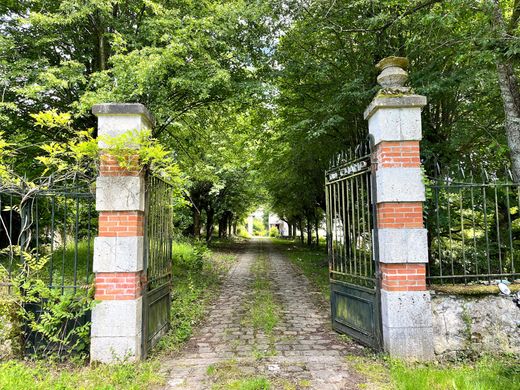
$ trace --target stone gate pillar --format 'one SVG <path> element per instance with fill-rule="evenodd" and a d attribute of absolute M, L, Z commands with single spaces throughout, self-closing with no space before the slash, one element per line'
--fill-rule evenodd
<path fill-rule="evenodd" d="M 421 121 L 421 110 L 426 104 L 426 97 L 414 94 L 405 84 L 408 77 L 407 71 L 408 59 L 400 57 L 390 57 L 382 60 L 376 67 L 382 72 L 378 77 L 378 83 L 383 87 L 367 108 L 365 114 L 375 146 L 373 157 L 375 161 L 376 198 L 379 259 L 379 269 L 382 278 L 381 301 L 383 341 L 385 350 L 392 356 L 412 359 L 427 360 L 433 356 L 433 337 L 430 295 L 426 288 L 426 264 L 428 260 L 427 232 L 423 224 L 423 202 L 425 198 L 425 187 L 422 179 L 419 142 L 422 138 Z"/>
<path fill-rule="evenodd" d="M 141 356 L 142 346 L 142 299 L 141 288 L 143 281 L 143 248 L 145 197 L 144 176 L 137 166 L 134 170 L 121 168 L 116 158 L 112 156 L 104 143 L 100 140 L 101 155 L 100 172 L 96 182 L 96 208 L 99 213 L 99 231 L 94 244 L 94 253 L 93 270 L 95 274 L 95 298 L 98 302 L 92 310 L 91 345 L 91 361 L 98 361 L 108 363 L 124 359 L 138 360 Z M 130 130 L 142 130 L 152 128 L 152 118 L 144 106 L 140 104 L 101 104 L 93 106 L 92 112 L 98 117 L 98 137 L 116 137 Z M 137 148 L 135 144 L 128 148 Z"/>

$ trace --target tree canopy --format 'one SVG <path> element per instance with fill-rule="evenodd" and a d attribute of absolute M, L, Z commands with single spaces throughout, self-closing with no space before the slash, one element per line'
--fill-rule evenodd
<path fill-rule="evenodd" d="M 199 237 L 203 226 L 209 239 L 216 223 L 222 235 L 259 203 L 268 203 L 282 218 L 301 227 L 320 224 L 324 208 L 323 177 L 329 161 L 336 153 L 361 141 L 368 131 L 362 113 L 377 91 L 375 63 L 387 55 L 398 55 L 410 58 L 410 85 L 429 100 L 423 114 L 423 157 L 427 174 L 431 174 L 437 164 L 450 168 L 458 164 L 496 169 L 509 164 L 517 180 L 520 176 L 520 91 L 518 86 L 520 1 L 516 0 L 383 0 L 330 1 L 256 0 L 202 1 L 178 0 L 7 0 L 0 5 L 0 123 L 7 142 L 15 144 L 24 152 L 10 157 L 18 175 L 37 176 L 43 172 L 32 158 L 42 154 L 41 145 L 50 141 L 65 142 L 76 136 L 74 129 L 95 128 L 95 119 L 90 113 L 91 105 L 102 102 L 140 102 L 152 111 L 158 123 L 152 135 L 162 143 L 185 176 L 186 208 L 179 215 L 178 227 Z M 72 123 L 66 126 L 41 126 L 34 123 L 34 115 L 51 110 L 70 115 Z"/>

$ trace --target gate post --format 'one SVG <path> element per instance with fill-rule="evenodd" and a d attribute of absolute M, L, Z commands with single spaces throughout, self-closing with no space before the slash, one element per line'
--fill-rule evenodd
<path fill-rule="evenodd" d="M 95 275 L 95 298 L 97 302 L 92 311 L 91 346 L 90 355 L 91 361 L 110 363 L 123 359 L 140 360 L 142 351 L 142 302 L 143 262 L 145 190 L 143 173 L 136 166 L 135 170 L 122 168 L 115 157 L 111 155 L 101 139 L 99 145 L 101 152 L 100 172 L 96 182 L 96 209 L 99 213 L 99 232 L 94 243 L 93 271 Z M 152 125 L 152 117 L 142 104 L 114 104 L 95 104 L 91 112 L 98 117 L 98 137 L 116 137 L 128 131 L 150 129 Z M 134 149 L 139 146 L 127 145 Z"/>
<path fill-rule="evenodd" d="M 379 257 L 379 270 L 381 278 L 381 312 L 384 349 L 392 356 L 411 359 L 426 360 L 433 358 L 433 334 L 430 295 L 426 288 L 426 264 L 428 260 L 427 232 L 423 224 L 423 203 L 425 199 L 425 188 L 422 179 L 419 142 L 422 138 L 421 119 L 421 110 L 426 104 L 426 97 L 414 94 L 405 84 L 408 78 L 407 71 L 408 59 L 400 57 L 388 57 L 379 62 L 376 67 L 382 72 L 378 77 L 378 82 L 382 88 L 364 112 L 364 117 L 368 120 L 369 132 L 373 137 L 374 143 L 373 159 L 375 163 L 375 174 L 377 218 L 377 241 Z"/>

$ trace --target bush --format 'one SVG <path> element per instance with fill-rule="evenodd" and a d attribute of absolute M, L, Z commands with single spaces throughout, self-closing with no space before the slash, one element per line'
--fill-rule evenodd
<path fill-rule="evenodd" d="M 273 226 L 273 227 L 270 228 L 269 232 L 269 236 L 272 237 L 278 237 L 280 236 L 278 228 Z"/>
<path fill-rule="evenodd" d="M 190 242 L 186 241 L 181 241 L 179 242 L 174 242 L 172 252 L 174 266 L 180 266 L 187 269 L 198 270 L 202 269 L 204 262 L 210 256 L 210 251 L 204 243 L 199 241 Z"/>
<path fill-rule="evenodd" d="M 245 227 L 241 226 L 238 226 L 237 229 L 237 233 L 238 237 L 245 238 L 249 239 L 251 236 Z"/>

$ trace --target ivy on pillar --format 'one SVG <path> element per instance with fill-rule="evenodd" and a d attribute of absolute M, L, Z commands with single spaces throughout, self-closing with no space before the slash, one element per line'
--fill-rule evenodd
<path fill-rule="evenodd" d="M 374 146 L 378 240 L 379 250 L 379 269 L 382 277 L 381 296 L 381 305 L 383 340 L 385 350 L 391 355 L 408 359 L 427 360 L 433 358 L 433 333 L 430 294 L 426 287 L 426 264 L 428 260 L 427 232 L 423 224 L 423 203 L 425 199 L 425 189 L 422 179 L 419 143 L 422 137 L 421 122 L 421 110 L 426 104 L 426 97 L 415 94 L 406 86 L 408 59 L 400 57 L 390 57 L 382 60 L 376 67 L 381 71 L 378 81 L 382 88 L 365 111 L 365 117 L 368 121 L 370 134 L 374 137 Z"/>
<path fill-rule="evenodd" d="M 152 117 L 142 104 L 100 104 L 94 106 L 91 112 L 98 117 L 98 126 L 99 146 L 101 150 L 100 172 L 96 182 L 96 208 L 99 213 L 99 233 L 95 240 L 93 270 L 95 274 L 95 298 L 98 302 L 94 307 L 92 313 L 91 344 L 91 361 L 109 363 L 124 359 L 137 360 L 141 358 L 142 348 L 142 306 L 143 260 L 145 193 L 143 174 L 136 163 L 135 169 L 122 168 L 116 157 L 112 155 L 102 140 L 106 137 L 117 137 L 129 131 L 139 131 L 150 129 L 152 125 Z M 135 150 L 137 145 L 128 145 Z"/>

